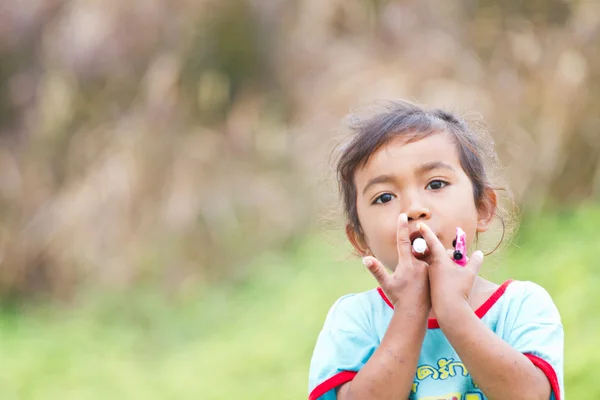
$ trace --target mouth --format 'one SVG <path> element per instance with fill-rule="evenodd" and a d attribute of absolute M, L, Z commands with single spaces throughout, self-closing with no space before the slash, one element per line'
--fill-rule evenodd
<path fill-rule="evenodd" d="M 420 232 L 419 231 L 415 231 L 408 235 L 411 243 L 412 251 L 413 256 L 418 259 L 423 261 L 427 260 L 430 254 L 430 250 L 426 244 Z"/>
<path fill-rule="evenodd" d="M 410 233 L 409 238 L 412 244 L 416 240 L 414 239 L 423 238 L 421 233 L 417 230 Z"/>

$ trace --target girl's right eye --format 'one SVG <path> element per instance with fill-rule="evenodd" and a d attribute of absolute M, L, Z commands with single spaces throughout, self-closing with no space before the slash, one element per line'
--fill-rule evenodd
<path fill-rule="evenodd" d="M 373 202 L 372 204 L 383 204 L 388 202 L 394 199 L 396 196 L 390 193 L 384 193 L 376 198 Z"/>

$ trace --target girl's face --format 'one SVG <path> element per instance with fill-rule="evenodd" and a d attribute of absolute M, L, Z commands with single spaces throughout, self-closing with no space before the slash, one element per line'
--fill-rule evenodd
<path fill-rule="evenodd" d="M 459 156 L 455 144 L 448 133 L 444 131 L 407 144 L 402 137 L 394 138 L 375 152 L 364 167 L 356 170 L 355 183 L 357 191 L 357 211 L 363 233 L 363 237 L 352 230 L 348 232 L 349 239 L 362 256 L 372 255 L 379 259 L 387 268 L 394 269 L 398 262 L 396 240 L 397 220 L 400 213 L 404 212 L 408 215 L 411 241 L 418 236 L 416 223 L 421 221 L 427 224 L 437 236 L 446 249 L 451 249 L 457 227 L 461 227 L 467 234 L 467 245 L 470 249 L 477 232 L 483 232 L 487 230 L 492 221 L 496 205 L 495 191 L 489 189 L 484 194 L 485 199 L 479 209 L 475 205 L 472 183 L 460 165 Z M 427 255 L 424 260 L 429 262 Z"/>

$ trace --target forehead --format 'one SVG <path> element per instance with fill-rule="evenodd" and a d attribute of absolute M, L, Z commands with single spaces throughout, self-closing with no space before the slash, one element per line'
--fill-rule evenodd
<path fill-rule="evenodd" d="M 449 133 L 445 131 L 431 134 L 422 139 L 407 143 L 405 138 L 399 137 L 395 137 L 372 154 L 367 163 L 361 168 L 357 169 L 355 178 L 357 185 L 364 184 L 366 180 L 376 175 L 382 174 L 403 173 L 409 173 L 424 164 L 432 162 L 443 162 L 453 167 L 458 171 L 462 170 L 456 145 Z"/>

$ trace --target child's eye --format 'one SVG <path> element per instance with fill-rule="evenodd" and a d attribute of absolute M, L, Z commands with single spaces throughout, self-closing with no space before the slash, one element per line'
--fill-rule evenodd
<path fill-rule="evenodd" d="M 381 204 L 386 203 L 394 199 L 396 196 L 390 193 L 384 193 L 376 198 L 373 202 L 372 204 Z"/>
<path fill-rule="evenodd" d="M 426 187 L 426 189 L 433 190 L 438 190 L 448 185 L 448 183 L 444 181 L 440 180 L 432 180 Z"/>

